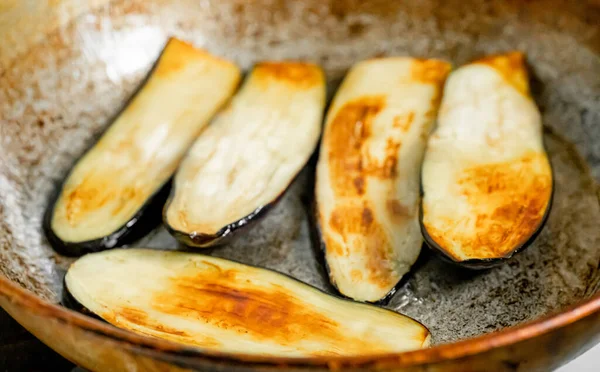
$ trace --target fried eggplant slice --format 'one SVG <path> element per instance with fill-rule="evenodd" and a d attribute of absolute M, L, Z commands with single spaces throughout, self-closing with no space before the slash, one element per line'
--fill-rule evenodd
<path fill-rule="evenodd" d="M 319 138 L 325 99 L 325 83 L 323 71 L 312 63 L 289 62 L 264 62 L 257 65 L 230 104 L 199 137 L 182 163 L 174 179 L 174 188 L 164 211 L 164 222 L 170 232 L 184 244 L 197 247 L 204 247 L 222 243 L 224 238 L 232 236 L 242 227 L 262 216 L 283 194 L 314 152 Z"/>
<path fill-rule="evenodd" d="M 507 54 L 491 56 L 463 66 L 451 74 L 446 84 L 436 129 L 429 140 L 422 170 L 422 228 L 427 244 L 450 260 L 468 267 L 488 267 L 503 261 L 531 242 L 541 228 L 550 210 L 553 191 L 553 179 L 551 166 L 544 148 L 541 116 L 529 92 L 528 76 L 522 53 L 512 52 Z"/>
<path fill-rule="evenodd" d="M 427 347 L 430 339 L 429 331 L 417 321 L 389 310 L 336 298 L 292 278 L 269 270 L 199 254 L 145 249 L 116 249 L 85 256 L 73 263 L 66 274 L 66 287 L 72 297 L 83 307 L 116 326 L 136 332 L 214 351 L 271 356 L 334 356 L 367 355 L 405 351 Z"/>
<path fill-rule="evenodd" d="M 395 57 L 363 61 L 354 66 L 345 78 L 328 112 L 317 168 L 316 183 L 316 214 L 317 226 L 331 282 L 343 295 L 359 301 L 377 302 L 394 293 L 396 285 L 417 259 L 422 243 L 418 220 L 420 168 L 425 145 L 436 114 L 444 81 L 451 65 L 442 61 Z"/>
<path fill-rule="evenodd" d="M 211 118 L 233 93 L 239 82 L 242 72 L 231 62 L 218 58 L 177 39 L 170 39 L 146 82 L 97 142 L 74 166 L 48 209 L 44 224 L 47 237 L 54 248 L 61 253 L 69 255 L 78 255 L 119 246 L 139 237 L 160 222 L 161 210 L 168 194 L 164 189 L 187 150 Z M 155 224 L 147 223 L 154 219 Z"/>

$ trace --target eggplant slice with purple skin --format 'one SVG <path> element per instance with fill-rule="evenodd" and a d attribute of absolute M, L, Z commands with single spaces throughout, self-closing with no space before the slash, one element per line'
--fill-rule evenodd
<path fill-rule="evenodd" d="M 232 236 L 244 226 L 258 219 L 281 197 L 312 155 L 319 139 L 326 92 L 324 74 L 318 66 L 308 63 L 285 61 L 281 62 L 265 62 L 257 64 L 228 107 L 222 111 L 196 141 L 182 163 L 175 176 L 172 194 L 164 209 L 163 220 L 168 230 L 186 246 L 205 247 L 222 243 L 224 238 Z"/>
<path fill-rule="evenodd" d="M 373 302 L 381 301 L 393 293 L 399 281 L 416 261 L 423 243 L 418 221 L 420 166 L 427 138 L 435 118 L 444 81 L 451 67 L 444 61 L 396 57 L 362 61 L 352 68 L 341 85 L 328 112 L 317 168 L 316 183 L 316 212 L 317 229 L 331 282 L 342 294 L 355 300 Z"/>
<path fill-rule="evenodd" d="M 177 39 L 170 39 L 146 82 L 98 141 L 74 166 L 47 211 L 44 223 L 45 232 L 51 244 L 58 252 L 68 255 L 79 255 L 119 246 L 138 238 L 155 226 L 150 221 L 160 222 L 161 210 L 168 195 L 167 185 L 185 153 L 214 114 L 233 95 L 241 76 L 241 70 L 231 62 L 218 58 Z"/>
<path fill-rule="evenodd" d="M 541 116 L 530 94 L 527 74 L 523 53 L 512 52 L 507 54 L 490 56 L 461 67 L 451 74 L 446 84 L 436 129 L 429 139 L 422 170 L 422 189 L 423 193 L 421 227 L 427 244 L 449 260 L 470 268 L 486 268 L 502 262 L 533 241 L 541 229 L 550 211 L 553 192 L 553 177 L 550 163 L 544 148 Z"/>
<path fill-rule="evenodd" d="M 283 357 L 340 356 L 361 356 L 401 352 L 428 347 L 431 335 L 425 326 L 414 320 L 393 311 L 334 297 L 288 276 L 273 271 L 201 254 L 131 248 L 114 250 L 86 255 L 73 263 L 66 274 L 66 289 L 78 305 L 114 325 L 137 333 L 169 340 L 215 352 L 236 353 Z"/>

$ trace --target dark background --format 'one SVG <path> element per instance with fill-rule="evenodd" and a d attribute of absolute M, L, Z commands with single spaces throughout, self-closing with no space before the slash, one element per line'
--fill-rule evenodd
<path fill-rule="evenodd" d="M 22 327 L 0 308 L 0 372 L 27 372 L 46 371 L 67 372 L 73 369 L 74 365 L 46 346 Z"/>

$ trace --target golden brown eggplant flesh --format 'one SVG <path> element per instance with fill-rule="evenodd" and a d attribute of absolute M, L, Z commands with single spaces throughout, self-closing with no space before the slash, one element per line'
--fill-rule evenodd
<path fill-rule="evenodd" d="M 317 168 L 316 183 L 316 215 L 317 227 L 331 282 L 343 295 L 359 301 L 378 302 L 391 295 L 401 278 L 407 273 L 418 257 L 422 244 L 418 218 L 420 197 L 419 186 L 420 168 L 425 145 L 436 114 L 444 80 L 451 67 L 444 61 L 396 57 L 363 61 L 353 67 L 344 80 L 328 112 Z"/>
<path fill-rule="evenodd" d="M 47 210 L 44 226 L 49 241 L 58 252 L 69 255 L 79 255 L 123 245 L 140 237 L 160 222 L 161 210 L 168 195 L 167 185 L 185 153 L 214 114 L 231 96 L 239 83 L 241 72 L 233 63 L 220 59 L 177 39 L 170 39 L 145 83 L 94 146 L 90 148 L 74 166 Z"/>
<path fill-rule="evenodd" d="M 430 340 L 429 331 L 417 321 L 389 310 L 337 298 L 287 276 L 268 270 L 199 254 L 145 249 L 116 249 L 84 256 L 71 265 L 65 277 L 66 287 L 72 297 L 88 310 L 116 326 L 142 334 L 165 339 L 218 352 L 291 357 L 368 355 L 399 352 L 427 347 Z"/>
<path fill-rule="evenodd" d="M 228 107 L 224 109 L 195 142 L 176 173 L 172 194 L 164 210 L 163 220 L 169 231 L 184 244 L 197 247 L 204 247 L 218 244 L 261 216 L 280 198 L 312 155 L 319 139 L 325 100 L 325 81 L 323 71 L 314 64 L 286 61 L 282 62 L 265 62 L 257 64 Z"/>
<path fill-rule="evenodd" d="M 429 139 L 422 170 L 422 210 L 421 227 L 427 244 L 447 258 L 466 267 L 485 268 L 502 262 L 533 241 L 541 229 L 550 211 L 553 192 L 553 177 L 550 162 L 544 148 L 541 116 L 529 92 L 528 76 L 523 55 L 517 51 L 504 54 L 490 56 L 461 67 L 451 74 L 446 84 L 436 129 Z"/>

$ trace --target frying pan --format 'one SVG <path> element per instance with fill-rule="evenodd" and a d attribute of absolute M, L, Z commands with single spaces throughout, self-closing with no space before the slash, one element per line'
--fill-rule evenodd
<path fill-rule="evenodd" d="M 550 370 L 582 352 L 600 339 L 600 212 L 598 184 L 600 177 L 600 2 L 556 0 L 537 1 L 483 0 L 328 1 L 238 0 L 161 0 L 27 1 L 9 0 L 0 5 L 0 305 L 29 331 L 71 361 L 91 370 L 320 371 L 334 369 L 363 371 L 369 369 L 417 371 Z M 402 55 L 446 59 L 457 65 L 486 54 L 516 49 L 527 53 L 534 96 L 543 116 L 546 143 L 555 174 L 554 205 L 549 220 L 534 244 L 505 264 L 489 270 L 473 272 L 450 266 L 423 250 L 416 266 L 387 306 L 427 324 L 433 334 L 434 346 L 426 350 L 374 357 L 286 359 L 214 353 L 129 333 L 60 306 L 63 274 L 72 260 L 54 253 L 42 233 L 41 219 L 52 190 L 79 156 L 94 141 L 145 76 L 166 41 L 172 34 L 249 67 L 258 60 L 291 58 L 319 62 L 327 72 L 330 97 L 350 64 L 371 56 Z M 330 292 L 309 236 L 306 207 L 314 165 L 309 165 L 274 210 L 240 239 L 208 253 L 278 270 Z M 160 227 L 134 245 L 175 249 L 178 244 Z"/>

